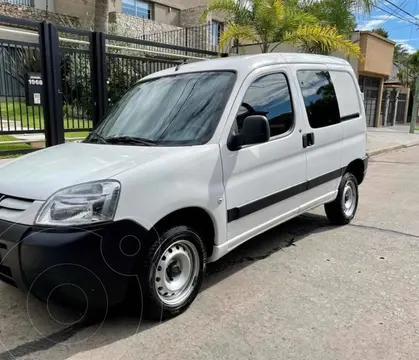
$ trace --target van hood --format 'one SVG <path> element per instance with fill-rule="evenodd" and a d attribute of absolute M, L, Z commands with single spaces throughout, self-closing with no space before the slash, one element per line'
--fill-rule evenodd
<path fill-rule="evenodd" d="M 116 145 L 105 145 L 81 143 L 69 143 L 37 151 L 0 165 L 0 194 L 35 200 L 45 200 L 58 190 L 70 186 L 91 181 L 109 179 L 123 172 L 170 154 L 172 156 L 189 151 L 191 147 L 148 147 Z"/>

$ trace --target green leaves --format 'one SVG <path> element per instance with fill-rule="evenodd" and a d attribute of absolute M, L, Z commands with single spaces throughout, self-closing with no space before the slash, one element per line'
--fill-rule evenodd
<path fill-rule="evenodd" d="M 341 30 L 336 26 L 328 25 L 325 20 L 319 20 L 320 15 L 325 11 L 323 7 L 327 4 L 336 6 L 328 14 L 338 16 L 342 11 L 342 7 L 355 6 L 358 0 L 326 0 L 301 5 L 301 1 L 295 0 L 211 0 L 201 18 L 205 22 L 209 13 L 215 11 L 226 16 L 227 25 L 220 39 L 221 47 L 236 39 L 243 41 L 249 41 L 260 45 L 263 52 L 273 51 L 271 44 L 276 43 L 290 42 L 309 50 L 327 54 L 336 50 L 342 51 L 346 54 L 361 58 L 362 56 L 358 45 L 351 42 L 346 36 L 350 29 L 354 26 L 353 16 L 349 11 L 351 18 L 345 19 L 346 14 L 342 14 L 345 22 Z M 373 0 L 359 0 L 366 6 Z M 314 11 L 306 11 L 310 8 Z M 316 11 L 319 17 L 315 17 Z M 341 21 L 336 18 L 336 22 Z"/>
<path fill-rule="evenodd" d="M 335 50 L 339 50 L 345 53 L 345 55 L 350 55 L 361 59 L 362 55 L 358 45 L 340 35 L 335 28 L 327 27 L 319 25 L 303 25 L 291 32 L 286 33 L 284 40 L 294 43 L 302 42 L 303 43 L 307 43 L 318 47 L 323 54 L 327 54 Z"/>
<path fill-rule="evenodd" d="M 232 40 L 235 39 L 248 40 L 257 43 L 261 42 L 260 36 L 255 30 L 252 26 L 246 25 L 242 25 L 234 23 L 230 23 L 225 29 L 222 34 L 220 38 L 220 47 L 222 48 L 226 45 Z"/>

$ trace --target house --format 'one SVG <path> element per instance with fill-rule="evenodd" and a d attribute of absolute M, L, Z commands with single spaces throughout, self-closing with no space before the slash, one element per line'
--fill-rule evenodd
<path fill-rule="evenodd" d="M 109 32 L 122 36 L 158 42 L 163 42 L 167 44 L 189 47 L 205 50 L 218 51 L 218 41 L 223 28 L 223 17 L 217 14 L 211 14 L 205 23 L 201 21 L 201 16 L 209 0 L 100 0 L 108 2 Z M 0 15 L 41 21 L 46 20 L 56 24 L 79 28 L 92 29 L 95 12 L 95 6 L 96 0 L 0 0 Z M 0 38 L 9 39 L 9 34 L 2 33 L 2 29 L 0 25 Z"/>
<path fill-rule="evenodd" d="M 107 0 L 110 23 L 122 23 L 137 26 L 139 23 L 142 27 L 143 33 L 171 31 L 187 27 L 202 25 L 200 18 L 209 0 Z M 78 21 L 84 27 L 91 25 L 95 14 L 95 0 L 0 0 L 0 15 L 31 19 L 39 21 L 46 19 L 62 23 L 66 17 L 72 21 Z M 218 38 L 222 27 L 222 17 L 214 15 L 207 19 L 207 23 L 214 25 L 211 30 L 213 36 Z"/>

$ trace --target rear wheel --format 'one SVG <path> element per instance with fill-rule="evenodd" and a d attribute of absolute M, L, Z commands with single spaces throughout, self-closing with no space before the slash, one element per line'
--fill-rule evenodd
<path fill-rule="evenodd" d="M 142 293 L 143 313 L 146 317 L 162 320 L 178 315 L 187 309 L 196 297 L 201 287 L 206 267 L 207 259 L 205 247 L 201 236 L 192 228 L 185 226 L 176 226 L 161 230 L 159 236 L 151 245 L 145 255 L 139 274 Z"/>
<path fill-rule="evenodd" d="M 331 203 L 325 204 L 325 208 L 326 214 L 328 218 L 333 224 L 340 225 L 344 225 L 349 223 L 354 217 L 356 213 L 359 198 L 358 185 L 356 178 L 352 173 L 346 173 L 342 178 L 339 186 L 337 198 Z"/>

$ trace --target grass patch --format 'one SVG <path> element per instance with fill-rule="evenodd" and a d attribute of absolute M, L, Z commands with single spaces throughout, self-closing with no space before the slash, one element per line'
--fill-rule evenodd
<path fill-rule="evenodd" d="M 86 138 L 88 136 L 89 132 L 85 131 L 87 132 L 67 132 L 65 133 L 65 137 L 66 139 L 77 138 Z"/>
<path fill-rule="evenodd" d="M 33 148 L 29 145 L 24 143 L 19 143 L 21 144 L 0 144 L 0 159 L 14 157 L 21 156 L 19 155 L 2 155 L 2 152 L 16 150 L 25 150 Z M 0 142 L 11 141 L 16 141 L 20 139 L 18 139 L 12 136 L 8 135 L 0 135 Z"/>
<path fill-rule="evenodd" d="M 0 144 L 0 151 L 5 150 L 12 150 L 27 149 L 31 148 L 31 146 L 25 143 L 21 143 L 19 144 Z M 9 135 L 0 135 L 0 142 L 11 141 L 18 141 L 19 139 Z"/>
<path fill-rule="evenodd" d="M 24 129 L 29 129 L 44 130 L 44 121 L 43 110 L 41 106 L 27 106 L 25 101 L 13 101 L 11 98 L 10 101 L 6 101 L 0 102 L 0 118 L 4 121 L 9 121 L 12 129 L 14 129 L 14 122 L 20 122 L 16 124 L 20 131 L 20 126 Z M 69 117 L 64 113 L 64 129 L 93 128 L 93 120 L 85 120 Z"/>

